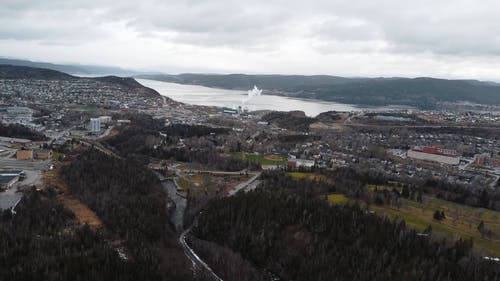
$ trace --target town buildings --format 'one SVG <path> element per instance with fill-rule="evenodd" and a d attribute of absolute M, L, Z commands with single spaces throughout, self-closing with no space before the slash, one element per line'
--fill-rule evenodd
<path fill-rule="evenodd" d="M 315 164 L 315 160 L 301 159 L 294 158 L 296 159 L 289 159 L 288 162 L 288 167 L 291 168 L 312 168 Z"/>
<path fill-rule="evenodd" d="M 37 150 L 34 150 L 33 154 L 35 158 L 36 159 L 43 160 L 47 160 L 52 158 L 52 150 L 48 149 L 41 149 Z"/>
<path fill-rule="evenodd" d="M 500 167 L 500 157 L 494 157 L 489 153 L 481 153 L 483 154 L 479 154 L 475 155 L 474 160 L 474 164 L 479 167 L 492 167 L 490 168 Z"/>
<path fill-rule="evenodd" d="M 407 152 L 407 157 L 420 160 L 433 161 L 450 165 L 458 165 L 460 162 L 460 155 L 456 151 L 442 148 L 442 147 L 433 146 L 429 147 L 415 147 Z"/>
<path fill-rule="evenodd" d="M 90 121 L 89 130 L 90 128 L 91 133 L 98 133 L 100 132 L 101 124 L 101 120 L 98 118 L 91 118 Z"/>
<path fill-rule="evenodd" d="M 52 150 L 48 149 L 38 149 L 34 150 L 28 149 L 19 149 L 21 150 L 17 150 L 16 155 L 17 160 L 29 160 L 34 159 L 43 160 L 47 160 L 52 158 Z"/>
<path fill-rule="evenodd" d="M 29 160 L 33 159 L 33 150 L 29 150 L 19 149 L 21 150 L 17 150 L 16 154 L 16 158 L 19 160 Z"/>
<path fill-rule="evenodd" d="M 8 106 L 6 107 L 0 107 L 0 111 L 1 121 L 6 124 L 16 124 L 29 125 L 32 121 L 33 111 L 31 108 L 18 106 Z"/>
<path fill-rule="evenodd" d="M 17 170 L 0 170 L 0 190 L 3 190 L 8 189 L 17 182 L 18 182 L 23 173 L 23 171 Z"/>

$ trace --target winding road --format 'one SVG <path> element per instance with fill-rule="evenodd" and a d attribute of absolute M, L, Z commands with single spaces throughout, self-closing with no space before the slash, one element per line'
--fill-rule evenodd
<path fill-rule="evenodd" d="M 197 269 L 200 269 L 206 272 L 210 276 L 211 276 L 213 280 L 220 281 L 224 281 L 200 258 L 188 244 L 186 241 L 186 235 L 191 231 L 191 227 L 187 229 L 180 235 L 179 240 L 179 242 L 181 245 L 187 258 L 192 262 L 193 268 L 193 272 L 196 273 Z"/>
<path fill-rule="evenodd" d="M 179 238 L 179 242 L 181 245 L 187 258 L 192 262 L 193 266 L 193 272 L 196 272 L 196 269 L 200 269 L 207 273 L 214 280 L 219 281 L 223 281 L 209 266 L 209 265 L 200 258 L 188 244 L 186 241 L 186 237 L 189 233 L 191 231 L 192 225 L 180 234 Z M 262 174 L 259 172 L 248 180 L 244 182 L 239 184 L 230 191 L 227 195 L 228 197 L 233 196 L 239 192 L 239 191 L 244 190 L 257 180 L 257 178 Z"/>

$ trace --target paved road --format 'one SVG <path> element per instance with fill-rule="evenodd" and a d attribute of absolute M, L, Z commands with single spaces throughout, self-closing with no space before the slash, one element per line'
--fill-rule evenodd
<path fill-rule="evenodd" d="M 5 210 L 14 207 L 21 199 L 23 194 L 21 192 L 17 192 L 16 187 L 15 189 L 14 187 L 2 192 L 0 192 L 0 210 Z"/>
<path fill-rule="evenodd" d="M 103 147 L 100 143 L 89 140 L 87 140 L 81 139 L 80 142 L 81 144 L 89 146 L 93 146 L 96 149 L 103 153 L 116 158 L 123 159 L 121 156 L 119 156 L 112 151 L 108 149 Z"/>
<path fill-rule="evenodd" d="M 102 139 L 106 137 L 110 134 L 114 127 L 115 126 L 110 126 L 110 127 L 106 129 L 103 133 L 96 138 L 97 139 Z"/>
<path fill-rule="evenodd" d="M 233 172 L 225 171 L 204 170 L 183 169 L 182 169 L 182 172 L 187 173 L 197 173 L 204 174 L 223 175 L 243 175 L 248 172 L 246 171 L 248 170 L 244 169 L 240 171 Z"/>
<path fill-rule="evenodd" d="M 191 227 L 187 229 L 180 235 L 179 240 L 179 242 L 181 245 L 187 258 L 192 262 L 193 268 L 193 272 L 195 272 L 196 274 L 197 269 L 200 269 L 207 273 L 210 277 L 211 276 L 213 280 L 220 281 L 224 281 L 200 258 L 188 244 L 186 241 L 186 235 L 191 231 Z"/>
<path fill-rule="evenodd" d="M 27 187 L 34 186 L 38 186 L 42 184 L 41 174 L 41 170 L 29 170 L 23 169 L 26 175 L 26 179 L 22 181 L 16 183 L 11 187 L 7 190 L 0 192 L 0 210 L 10 209 L 11 207 L 13 211 L 15 207 L 19 202 L 24 194 L 17 191 Z"/>
<path fill-rule="evenodd" d="M 186 237 L 191 230 L 192 226 L 191 226 L 183 232 L 181 234 L 179 237 L 179 241 L 184 251 L 186 256 L 192 263 L 194 272 L 196 272 L 196 269 L 200 269 L 206 272 L 211 276 L 213 280 L 222 281 L 224 280 L 215 274 L 211 268 L 202 260 L 186 242 Z M 257 179 L 261 174 L 263 172 L 258 172 L 258 173 L 245 182 L 239 184 L 230 191 L 227 195 L 228 197 L 233 196 L 239 192 L 239 191 L 244 190 L 248 188 L 253 190 L 256 186 L 255 183 Z"/>
<path fill-rule="evenodd" d="M 0 159 L 0 165 L 1 169 L 5 169 L 34 170 L 41 170 L 46 169 L 50 166 L 51 160 L 28 160 L 6 159 Z"/>
<path fill-rule="evenodd" d="M 228 192 L 228 196 L 232 196 L 234 195 L 241 190 L 245 189 L 255 181 L 260 176 L 262 172 L 260 172 L 258 173 L 248 180 L 244 182 L 239 184 L 230 191 Z"/>

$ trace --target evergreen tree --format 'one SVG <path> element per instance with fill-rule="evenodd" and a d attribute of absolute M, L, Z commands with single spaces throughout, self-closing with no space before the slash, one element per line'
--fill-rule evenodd
<path fill-rule="evenodd" d="M 402 195 L 403 197 L 409 199 L 410 197 L 410 191 L 408 186 L 406 185 L 403 186 Z"/>

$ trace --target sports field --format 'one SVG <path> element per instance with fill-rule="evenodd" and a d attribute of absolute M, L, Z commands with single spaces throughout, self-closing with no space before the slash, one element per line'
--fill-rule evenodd
<path fill-rule="evenodd" d="M 279 155 L 265 155 L 249 154 L 245 154 L 245 157 L 247 160 L 256 162 L 262 165 L 286 165 L 288 161 L 287 157 Z"/>

